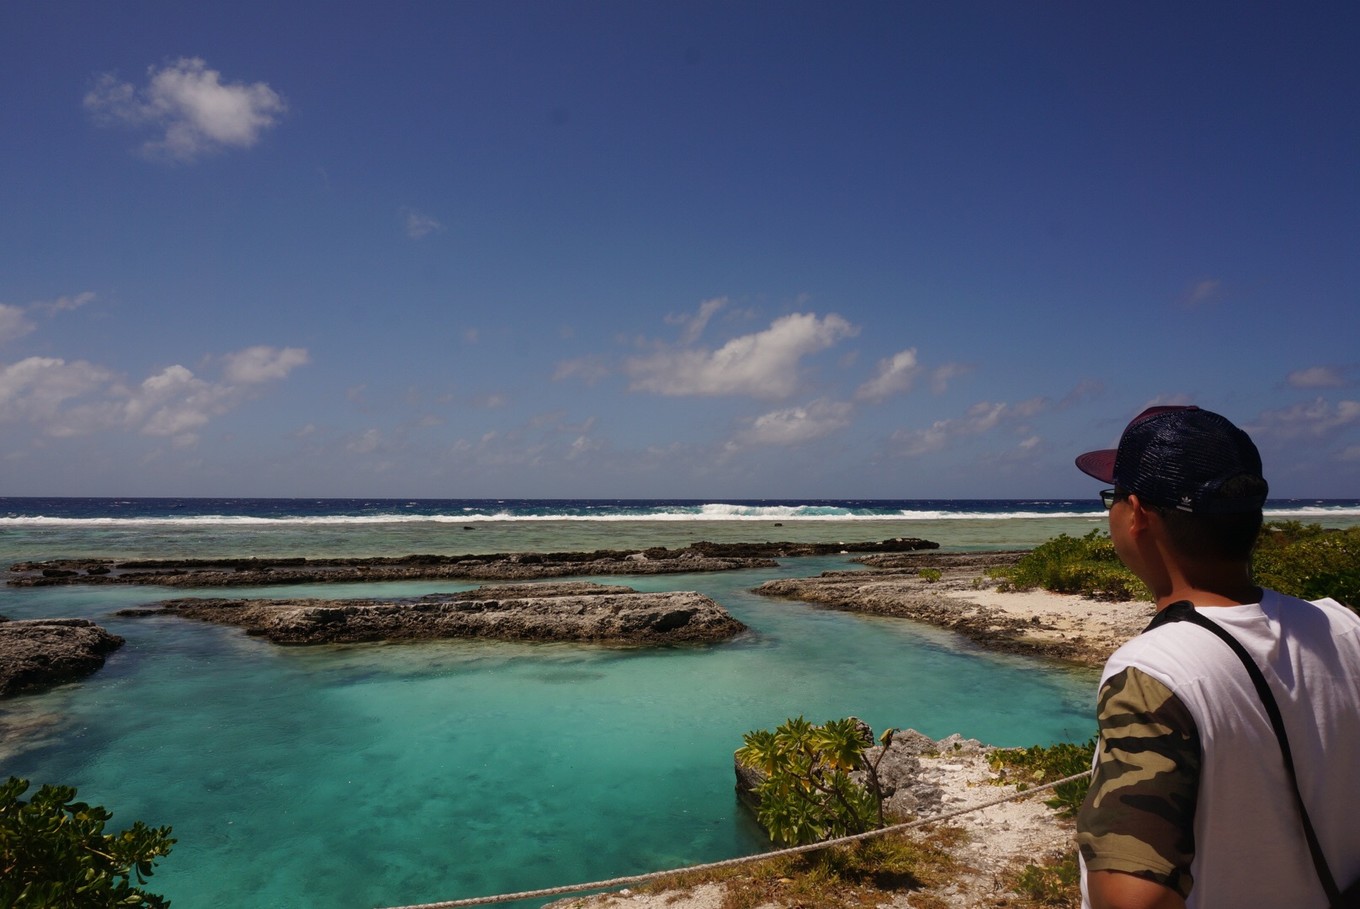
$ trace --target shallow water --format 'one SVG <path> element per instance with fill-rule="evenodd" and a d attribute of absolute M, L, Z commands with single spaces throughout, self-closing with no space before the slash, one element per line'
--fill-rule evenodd
<path fill-rule="evenodd" d="M 81 798 L 113 809 L 115 829 L 138 819 L 172 826 L 178 842 L 149 884 L 179 907 L 377 907 L 470 897 L 641 873 L 760 851 L 769 845 L 734 798 L 731 755 L 744 733 L 801 714 L 816 722 L 856 714 L 876 728 L 913 727 L 937 738 L 956 732 L 1001 746 L 1087 739 L 1094 674 L 984 652 L 954 635 L 902 620 L 861 616 L 757 597 L 749 590 L 771 575 L 805 576 L 851 566 L 836 556 L 788 560 L 768 571 L 602 580 L 646 590 L 695 589 L 712 596 L 753 630 L 735 641 L 714 646 L 655 649 L 469 642 L 283 648 L 226 628 L 170 617 L 118 618 L 114 609 L 187 593 L 143 588 L 0 588 L 0 613 L 15 618 L 88 615 L 128 640 L 99 674 L 49 692 L 0 702 L 0 773 L 78 786 Z M 789 522 L 782 527 L 726 522 L 491 522 L 466 532 L 457 524 L 201 527 L 176 525 L 8 527 L 0 538 L 3 561 L 82 555 L 347 555 L 585 549 L 680 544 L 688 540 L 931 538 L 958 549 L 1030 546 L 1058 532 L 1084 533 L 1092 517 L 856 522 L 852 526 Z M 242 595 L 408 596 L 473 585 L 409 583 L 234 591 Z"/>

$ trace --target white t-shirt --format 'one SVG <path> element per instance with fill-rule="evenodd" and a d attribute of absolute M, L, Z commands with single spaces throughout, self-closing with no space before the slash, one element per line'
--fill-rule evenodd
<path fill-rule="evenodd" d="M 1193 909 L 1251 909 L 1255 907 L 1326 908 L 1327 902 L 1310 856 L 1275 734 L 1250 678 L 1234 652 L 1208 630 L 1186 622 L 1172 622 L 1141 635 L 1122 646 L 1107 662 L 1100 684 L 1132 667 L 1162 683 L 1193 716 L 1203 756 L 1194 821 L 1193 888 L 1186 903 Z M 1360 616 L 1332 599 L 1309 603 L 1267 590 L 1260 604 L 1198 610 L 1225 628 L 1252 654 L 1268 682 L 1283 715 L 1303 798 L 1335 879 L 1342 888 L 1360 878 Z"/>

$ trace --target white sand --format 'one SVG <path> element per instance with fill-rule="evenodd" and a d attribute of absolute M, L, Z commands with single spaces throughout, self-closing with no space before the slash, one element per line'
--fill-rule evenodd
<path fill-rule="evenodd" d="M 1123 643 L 1139 634 L 1154 616 L 1154 605 L 1149 601 L 1102 602 L 1074 595 L 1055 594 L 1046 591 L 1006 592 L 986 588 L 973 590 L 953 590 L 946 593 L 949 598 L 999 612 L 1009 618 L 1028 623 L 1027 636 L 1038 640 L 1063 641 L 1083 639 L 1090 656 L 1087 662 L 1098 666 Z"/>

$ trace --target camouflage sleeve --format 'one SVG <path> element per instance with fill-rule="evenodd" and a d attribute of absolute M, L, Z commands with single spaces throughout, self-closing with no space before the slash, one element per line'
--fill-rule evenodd
<path fill-rule="evenodd" d="M 1200 769 L 1200 742 L 1194 719 L 1176 696 L 1159 681 L 1133 667 L 1112 676 L 1101 688 L 1098 701 L 1099 749 L 1093 780 L 1077 822 L 1079 847 L 1088 871 L 1123 871 L 1162 884 L 1187 897 L 1193 884 L 1189 868 L 1195 851 L 1193 824 Z"/>

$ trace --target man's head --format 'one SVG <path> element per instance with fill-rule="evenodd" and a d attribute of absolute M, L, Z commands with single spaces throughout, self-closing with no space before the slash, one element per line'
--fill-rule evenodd
<path fill-rule="evenodd" d="M 1139 503 L 1160 513 L 1176 547 L 1188 556 L 1246 559 L 1259 531 L 1268 485 L 1263 476 L 1259 452 L 1248 435 L 1221 415 L 1193 407 L 1152 407 L 1137 416 L 1123 432 L 1117 449 L 1091 451 L 1076 458 L 1076 465 L 1085 473 L 1114 486 L 1119 494 L 1137 496 Z"/>

